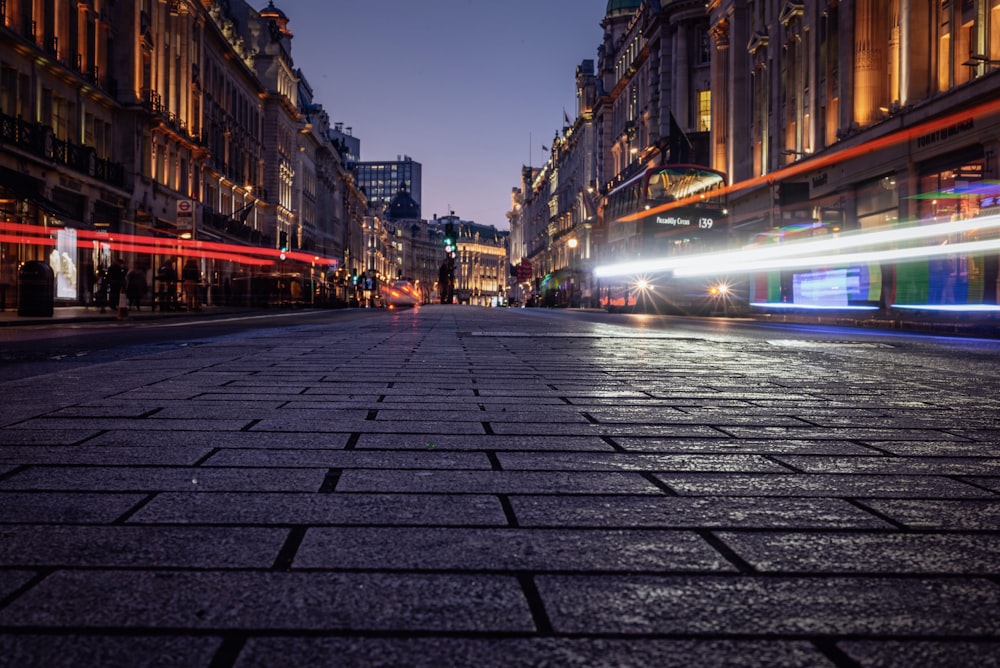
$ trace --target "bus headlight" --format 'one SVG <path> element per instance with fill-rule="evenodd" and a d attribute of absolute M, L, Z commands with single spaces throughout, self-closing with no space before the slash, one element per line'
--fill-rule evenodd
<path fill-rule="evenodd" d="M 730 286 L 724 282 L 720 282 L 710 286 L 709 293 L 712 297 L 722 298 L 727 297 L 730 293 Z"/>

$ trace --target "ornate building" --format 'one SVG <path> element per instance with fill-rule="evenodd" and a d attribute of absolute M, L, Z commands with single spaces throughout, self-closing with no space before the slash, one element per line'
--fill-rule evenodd
<path fill-rule="evenodd" d="M 822 0 L 818 2 L 770 0 L 609 0 L 603 23 L 605 38 L 599 49 L 597 95 L 594 107 L 596 174 L 602 208 L 593 235 L 596 260 L 637 256 L 642 244 L 637 219 L 614 220 L 604 209 L 608 191 L 632 173 L 664 162 L 705 164 L 728 175 L 727 241 L 732 248 L 761 247 L 814 236 L 836 241 L 846 231 L 925 226 L 922 251 L 930 255 L 906 261 L 879 258 L 841 266 L 832 258 L 816 259 L 816 266 L 742 274 L 745 305 L 763 309 L 808 308 L 866 309 L 893 318 L 903 309 L 998 312 L 1000 233 L 982 215 L 1000 213 L 998 150 L 1000 146 L 1000 0 Z M 558 166 L 552 159 L 539 170 L 526 168 L 512 197 L 511 222 L 518 243 L 513 254 L 541 262 L 533 268 L 535 282 L 563 263 L 551 244 L 562 227 Z M 933 224 L 954 222 L 947 233 Z"/>
<path fill-rule="evenodd" d="M 604 41 L 599 48 L 598 73 L 600 92 L 593 111 L 599 139 L 597 146 L 597 179 L 603 195 L 642 168 L 664 162 L 705 164 L 709 161 L 708 141 L 711 124 L 711 107 L 709 22 L 703 2 L 695 0 L 653 2 L 610 0 L 603 23 Z M 616 222 L 602 215 L 601 250 L 605 258 L 635 257 L 639 254 L 642 236 L 639 222 Z"/>
<path fill-rule="evenodd" d="M 733 226 L 743 243 L 773 243 L 804 236 L 836 236 L 842 231 L 959 221 L 998 211 L 997 157 L 1000 146 L 1000 91 L 996 67 L 1000 62 L 1000 1 L 970 0 L 961 3 L 926 0 L 774 1 L 737 2 L 716 0 L 709 3 L 713 40 L 713 87 L 718 93 L 714 113 L 714 163 L 742 187 L 730 197 Z M 833 307 L 930 310 L 993 307 L 997 304 L 998 261 L 995 253 L 965 253 L 901 263 L 872 263 L 844 268 L 848 280 L 862 281 L 849 300 L 830 300 Z M 805 286 L 833 279 L 821 270 L 805 268 L 755 279 L 749 299 L 767 308 L 808 303 Z M 998 238 L 995 229 L 945 235 L 927 242 L 960 248 L 965 242 Z"/>
<path fill-rule="evenodd" d="M 117 129 L 120 106 L 117 99 L 121 86 L 127 86 L 127 73 L 121 70 L 117 55 L 132 36 L 117 18 L 121 9 L 116 3 L 93 0 L 78 3 L 0 2 L 0 224 L 8 235 L 0 244 L 0 309 L 14 305 L 17 270 L 26 261 L 49 261 L 55 276 L 57 300 L 81 301 L 89 294 L 91 269 L 110 262 L 108 246 L 97 241 L 101 234 L 132 231 L 131 178 L 134 148 L 133 137 L 122 138 Z M 55 238 L 55 246 L 10 240 L 10 233 L 30 228 L 19 226 L 36 226 Z"/>
<path fill-rule="evenodd" d="M 281 248 L 321 260 L 317 276 L 356 253 L 364 256 L 362 220 L 369 206 L 345 167 L 323 108 L 312 102 L 312 91 L 292 63 L 288 18 L 271 3 L 259 13 L 242 0 L 198 0 L 111 2 L 96 0 L 68 3 L 25 0 L 0 3 L 0 204 L 3 226 L 35 224 L 54 240 L 60 252 L 51 255 L 44 240 L 0 244 L 0 309 L 14 286 L 17 269 L 28 260 L 47 260 L 57 275 L 56 302 L 83 303 L 92 295 L 92 278 L 118 254 L 151 276 L 155 267 L 179 263 L 181 254 L 196 255 L 209 298 L 249 284 L 251 274 L 281 270 L 269 267 Z M 235 259 L 204 244 L 218 249 L 244 247 L 249 250 Z"/>
<path fill-rule="evenodd" d="M 596 200 L 596 145 L 595 106 L 598 89 L 593 60 L 585 60 L 576 68 L 577 112 L 575 121 L 566 118 L 567 124 L 553 139 L 548 160 L 538 171 L 527 166 L 522 171 L 522 188 L 513 193 L 510 221 L 512 237 L 519 245 L 511 257 L 511 264 L 530 266 L 530 275 L 517 277 L 522 292 L 515 299 L 525 299 L 535 295 L 549 303 L 563 305 L 587 303 L 592 295 L 589 270 L 592 262 L 597 219 Z"/>
<path fill-rule="evenodd" d="M 450 215 L 435 219 L 438 230 L 444 229 L 450 224 L 456 235 L 455 265 L 455 298 L 457 302 L 483 306 L 494 306 L 505 300 L 507 295 L 509 270 L 508 255 L 508 233 L 489 226 L 461 220 L 458 216 Z M 444 258 L 443 245 L 439 257 Z"/>

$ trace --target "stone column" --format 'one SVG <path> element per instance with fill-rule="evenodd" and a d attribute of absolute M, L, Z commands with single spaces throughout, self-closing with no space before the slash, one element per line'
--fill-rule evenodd
<path fill-rule="evenodd" d="M 732 163 L 728 151 L 729 147 L 730 81 L 730 45 L 729 41 L 730 29 L 729 22 L 723 18 L 711 28 L 711 35 L 715 52 L 711 61 L 712 123 L 711 127 L 712 149 L 712 167 L 728 174 L 732 172 Z"/>
<path fill-rule="evenodd" d="M 854 90 L 853 121 L 862 126 L 870 124 L 880 117 L 879 108 L 883 95 L 881 80 L 884 71 L 885 55 L 885 39 L 882 33 L 880 22 L 880 14 L 876 5 L 882 0 L 857 0 L 854 21 L 855 40 L 854 57 Z"/>

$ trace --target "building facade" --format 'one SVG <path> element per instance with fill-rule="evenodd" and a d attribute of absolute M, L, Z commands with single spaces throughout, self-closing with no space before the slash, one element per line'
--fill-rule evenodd
<path fill-rule="evenodd" d="M 96 1 L 77 3 L 6 2 L 0 5 L 0 219 L 5 237 L 0 243 L 0 308 L 15 306 L 18 270 L 27 262 L 48 262 L 54 273 L 57 299 L 82 302 L 92 290 L 94 268 L 111 262 L 109 247 L 99 241 L 100 235 L 132 231 L 132 137 L 123 142 L 115 130 L 121 107 L 118 101 L 120 85 L 127 85 L 126 72 L 121 72 L 117 51 L 131 36 L 119 19 L 117 3 Z M 20 233 L 54 239 L 54 244 L 13 240 Z"/>
<path fill-rule="evenodd" d="M 714 51 L 713 84 L 719 93 L 714 113 L 714 161 L 734 182 L 748 185 L 731 196 L 732 223 L 743 243 L 755 245 L 805 237 L 835 238 L 843 232 L 921 226 L 962 221 L 1000 212 L 997 157 L 1000 146 L 1000 1 L 970 0 L 961 3 L 926 0 L 856 0 L 852 2 L 709 2 Z M 807 306 L 876 309 L 882 312 L 960 310 L 989 312 L 997 306 L 998 252 L 961 252 L 964 244 L 998 239 L 996 228 L 974 227 L 965 231 L 926 237 L 923 246 L 950 246 L 956 252 L 903 262 L 873 261 L 830 270 L 822 265 L 755 276 L 749 288 L 751 302 L 767 308 Z M 815 293 L 818 287 L 831 284 L 850 298 Z"/>
<path fill-rule="evenodd" d="M 357 162 L 354 171 L 357 184 L 364 192 L 376 211 L 381 212 L 385 210 L 401 190 L 405 189 L 420 207 L 421 202 L 422 184 L 422 165 L 408 156 L 399 156 L 396 161 L 374 162 Z"/>
<path fill-rule="evenodd" d="M 859 261 L 840 263 L 835 256 L 816 257 L 814 265 L 739 273 L 740 299 L 746 307 L 771 311 L 800 308 L 862 309 L 896 318 L 902 309 L 930 317 L 938 310 L 966 310 L 991 319 L 997 311 L 1000 235 L 988 216 L 1000 212 L 997 157 L 1000 132 L 1000 0 L 824 0 L 812 3 L 790 0 L 609 0 L 603 21 L 604 39 L 598 50 L 596 95 L 593 111 L 597 214 L 591 234 L 595 263 L 638 255 L 643 244 L 637 220 L 617 220 L 606 211 L 607 193 L 629 175 L 666 162 L 700 164 L 726 173 L 728 180 L 728 247 L 760 250 L 799 239 L 823 239 L 839 243 L 852 232 L 919 227 L 920 241 L 885 243 Z M 533 283 L 568 263 L 553 243 L 567 222 L 558 194 L 563 181 L 556 149 L 548 164 L 522 170 L 521 187 L 512 194 L 511 223 L 516 241 L 511 260 L 532 259 Z M 903 249 L 917 258 L 895 261 Z"/>
<path fill-rule="evenodd" d="M 289 19 L 271 3 L 259 12 L 241 0 L 222 2 L 203 0 L 62 3 L 24 0 L 0 4 L 0 224 L 18 227 L 22 240 L 0 242 L 0 307 L 13 307 L 19 268 L 29 261 L 45 261 L 55 271 L 55 303 L 89 303 L 94 297 L 101 272 L 116 255 L 146 272 L 156 295 L 158 269 L 172 266 L 177 272 L 184 257 L 198 261 L 206 302 L 248 295 L 256 276 L 279 273 L 292 264 L 320 279 L 346 262 L 354 242 L 363 256 L 363 218 L 369 206 L 344 164 L 344 147 L 333 141 L 328 119 L 299 70 L 292 67 Z M 37 239 L 23 236 L 27 229 L 37 229 Z"/>
<path fill-rule="evenodd" d="M 442 240 L 444 236 L 442 231 L 450 227 L 455 233 L 454 270 L 454 293 L 456 302 L 481 306 L 496 306 L 505 302 L 508 294 L 509 273 L 508 248 L 509 234 L 494 227 L 463 220 L 452 214 L 435 219 L 432 224 L 436 226 Z M 439 257 L 444 260 L 445 250 L 442 244 Z"/>

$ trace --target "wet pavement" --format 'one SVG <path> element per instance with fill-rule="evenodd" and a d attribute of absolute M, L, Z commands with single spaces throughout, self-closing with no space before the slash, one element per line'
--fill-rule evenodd
<path fill-rule="evenodd" d="M 1000 358 L 972 373 L 847 340 L 824 346 L 632 329 L 512 310 L 433 306 L 326 325 L 262 331 L 233 345 L 222 340 L 92 367 L 104 380 L 97 388 L 75 370 L 0 385 L 0 666 L 1000 666 Z"/>

